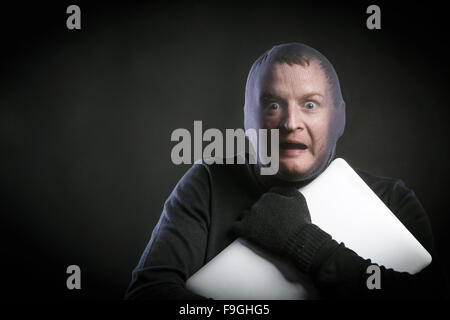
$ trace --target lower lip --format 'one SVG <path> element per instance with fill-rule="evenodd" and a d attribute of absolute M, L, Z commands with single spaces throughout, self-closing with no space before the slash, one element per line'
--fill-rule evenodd
<path fill-rule="evenodd" d="M 309 149 L 280 149 L 280 153 L 282 153 L 288 155 L 299 155 L 304 153 Z"/>

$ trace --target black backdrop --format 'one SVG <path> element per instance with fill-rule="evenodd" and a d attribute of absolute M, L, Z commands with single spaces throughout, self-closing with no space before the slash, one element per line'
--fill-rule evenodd
<path fill-rule="evenodd" d="M 72 2 L 2 4 L 1 33 L 1 182 L 1 272 L 2 294 L 11 297 L 96 298 L 122 298 L 136 264 L 160 215 L 163 204 L 178 180 L 189 167 L 172 165 L 170 133 L 177 128 L 188 128 L 192 133 L 194 120 L 202 120 L 204 128 L 243 128 L 244 89 L 247 73 L 253 61 L 265 50 L 276 44 L 296 41 L 308 44 L 325 54 L 337 69 L 347 106 L 347 128 L 338 146 L 338 154 L 353 165 L 378 175 L 400 178 L 415 191 L 430 216 L 438 250 L 447 269 L 450 263 L 446 248 L 450 241 L 447 229 L 449 224 L 448 209 L 449 150 L 448 137 L 448 75 L 446 17 L 442 5 L 430 2 L 420 6 L 407 2 L 391 3 L 373 2 L 381 7 L 382 30 L 368 30 L 365 24 L 369 2 L 323 3 L 318 1 L 210 3 L 198 1 L 187 3 L 73 2 L 81 7 L 82 30 L 70 32 L 66 27 L 66 9 Z M 66 290 L 66 266 L 78 264 L 82 272 L 82 290 Z"/>

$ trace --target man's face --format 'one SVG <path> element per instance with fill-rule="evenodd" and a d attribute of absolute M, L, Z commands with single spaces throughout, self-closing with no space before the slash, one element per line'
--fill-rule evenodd
<path fill-rule="evenodd" d="M 255 84 L 256 93 L 255 100 L 257 107 L 250 112 L 258 113 L 253 115 L 260 128 L 269 129 L 279 129 L 280 140 L 279 167 L 279 176 L 287 180 L 300 180 L 312 174 L 327 160 L 332 148 L 337 141 L 336 130 L 333 126 L 334 103 L 330 87 L 325 74 L 317 60 L 312 60 L 309 65 L 305 66 L 295 64 L 291 65 L 284 63 L 275 63 L 262 72 Z"/>

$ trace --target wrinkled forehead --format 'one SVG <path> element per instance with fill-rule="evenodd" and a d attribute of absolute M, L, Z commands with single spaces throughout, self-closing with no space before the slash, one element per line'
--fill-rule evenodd
<path fill-rule="evenodd" d="M 305 94 L 311 92 L 318 92 L 324 95 L 326 94 L 329 87 L 326 75 L 318 60 L 310 60 L 309 64 L 302 65 L 298 64 L 278 63 L 280 62 L 260 65 L 254 76 L 253 83 L 254 97 L 257 98 L 264 93 L 270 93 L 282 95 L 285 94 Z"/>

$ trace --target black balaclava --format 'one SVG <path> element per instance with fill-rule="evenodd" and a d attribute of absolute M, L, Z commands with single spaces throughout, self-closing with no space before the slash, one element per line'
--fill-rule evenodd
<path fill-rule="evenodd" d="M 345 125 L 345 104 L 342 98 L 338 77 L 332 65 L 325 56 L 316 50 L 306 45 L 299 43 L 289 43 L 275 46 L 271 49 L 267 51 L 256 60 L 252 66 L 247 79 L 245 94 L 244 119 L 246 130 L 250 128 L 258 129 L 260 124 L 259 115 L 259 97 L 254 93 L 258 91 L 258 78 L 264 75 L 264 71 L 268 70 L 274 63 L 280 63 L 297 64 L 305 66 L 312 60 L 318 61 L 324 72 L 327 77 L 330 87 L 334 96 L 335 108 L 329 124 L 328 135 L 328 142 L 329 140 L 327 155 L 317 168 L 307 176 L 297 180 L 287 179 L 279 173 L 275 175 L 260 175 L 261 165 L 258 160 L 258 165 L 253 165 L 252 169 L 259 183 L 265 188 L 275 185 L 295 186 L 299 188 L 307 184 L 321 174 L 335 158 L 336 144 L 338 140 L 343 133 Z M 253 141 L 249 139 L 252 146 L 257 146 L 257 141 Z"/>

